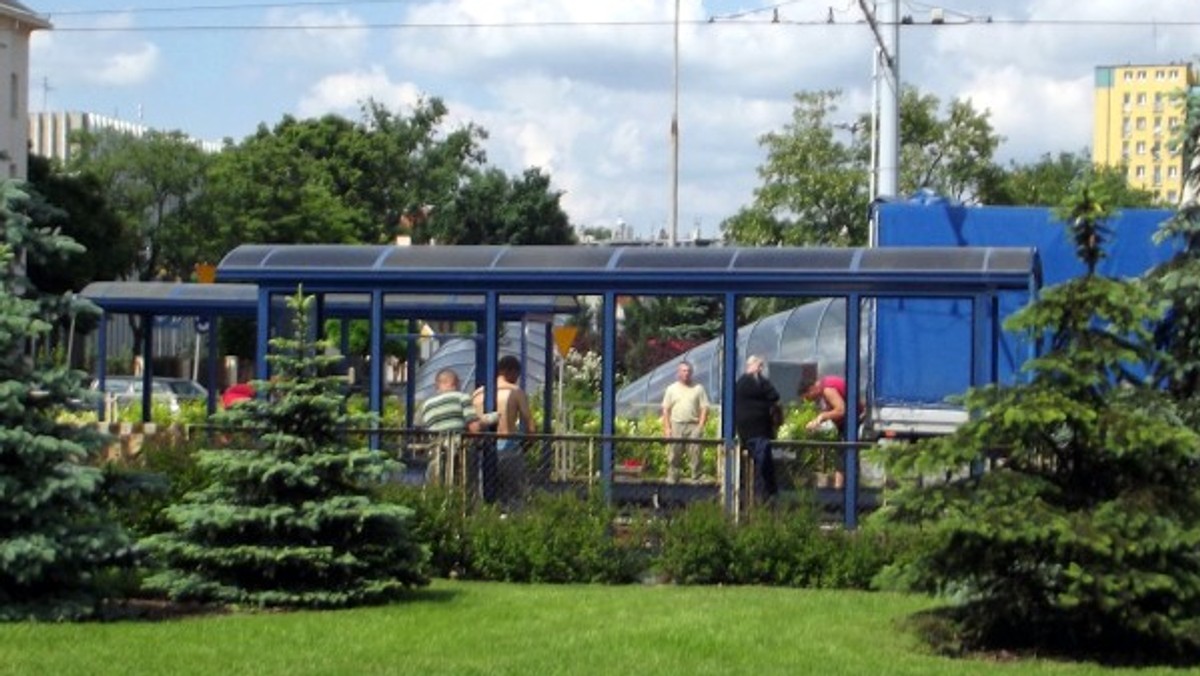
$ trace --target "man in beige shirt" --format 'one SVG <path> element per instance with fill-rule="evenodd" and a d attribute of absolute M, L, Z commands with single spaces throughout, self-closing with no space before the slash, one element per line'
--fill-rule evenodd
<path fill-rule="evenodd" d="M 701 437 L 707 419 L 709 402 L 705 389 L 692 381 L 693 367 L 686 361 L 680 363 L 677 370 L 677 380 L 666 388 L 662 404 L 662 418 L 664 437 L 677 440 L 693 440 Z M 688 453 L 690 479 L 695 480 L 700 477 L 701 457 L 701 445 L 693 441 L 673 441 L 669 446 L 667 478 L 668 483 L 678 482 L 680 456 L 685 447 Z"/>

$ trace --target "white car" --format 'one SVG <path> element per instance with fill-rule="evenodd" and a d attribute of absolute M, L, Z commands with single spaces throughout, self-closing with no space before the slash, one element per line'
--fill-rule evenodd
<path fill-rule="evenodd" d="M 166 403 L 173 414 L 179 411 L 181 401 L 207 398 L 207 390 L 197 382 L 187 379 L 177 378 L 155 377 L 152 382 L 152 399 Z M 104 392 L 122 406 L 141 403 L 143 387 L 142 376 L 114 375 L 106 377 Z M 99 391 L 99 380 L 95 378 L 89 386 L 92 391 Z"/>

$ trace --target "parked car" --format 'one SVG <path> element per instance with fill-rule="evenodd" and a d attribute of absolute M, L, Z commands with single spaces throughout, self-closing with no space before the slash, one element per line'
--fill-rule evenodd
<path fill-rule="evenodd" d="M 167 404 L 172 413 L 180 411 L 180 402 L 206 399 L 208 394 L 207 389 L 193 380 L 181 378 L 154 377 L 152 383 L 152 398 Z M 104 392 L 122 406 L 133 404 L 140 404 L 142 398 L 143 380 L 141 376 L 121 375 L 106 376 Z M 94 378 L 88 388 L 93 391 L 99 391 L 99 380 Z"/>

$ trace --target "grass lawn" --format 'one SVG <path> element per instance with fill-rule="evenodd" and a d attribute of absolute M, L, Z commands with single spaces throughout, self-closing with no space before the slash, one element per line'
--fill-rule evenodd
<path fill-rule="evenodd" d="M 951 660 L 927 655 L 901 627 L 906 615 L 931 605 L 926 598 L 888 594 L 794 590 L 769 588 L 537 586 L 439 581 L 407 603 L 352 611 L 237 614 L 155 622 L 134 621 L 103 624 L 0 624 L 0 674 L 139 674 L 517 674 L 858 674 L 1113 674 L 1125 672 L 1091 665 L 1028 660 L 1005 662 Z M 1181 672 L 1148 669 L 1137 674 Z"/>

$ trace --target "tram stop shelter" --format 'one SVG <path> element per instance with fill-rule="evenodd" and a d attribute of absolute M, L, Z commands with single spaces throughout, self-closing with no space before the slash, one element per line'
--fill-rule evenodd
<path fill-rule="evenodd" d="M 216 410 L 218 373 L 217 324 L 223 318 L 260 318 L 259 288 L 252 284 L 115 281 L 90 283 L 80 294 L 102 309 L 98 332 L 97 379 L 103 392 L 107 373 L 107 327 L 114 315 L 135 315 L 142 318 L 141 344 L 136 347 L 145 364 L 152 364 L 156 317 L 193 317 L 198 332 L 206 337 L 208 394 L 207 409 L 210 415 Z M 418 319 L 436 321 L 482 321 L 484 307 L 483 295 L 434 294 L 389 294 L 382 309 L 382 320 L 373 324 L 382 328 L 383 320 L 408 319 L 406 338 L 411 353 L 419 336 L 415 323 Z M 550 330 L 549 317 L 578 313 L 579 305 L 575 297 L 563 295 L 507 295 L 498 311 L 502 320 L 544 324 Z M 361 293 L 322 294 L 317 312 L 318 326 L 326 319 L 341 320 L 342 355 L 349 353 L 349 320 L 370 318 L 370 295 Z M 142 375 L 142 409 L 144 421 L 150 421 L 153 369 L 145 368 Z M 416 362 L 410 358 L 408 364 L 406 417 L 410 427 L 412 422 Z M 372 384 L 372 411 L 379 412 L 381 408 L 379 397 L 383 380 L 381 370 Z M 286 305 L 283 298 L 275 295 L 269 317 L 279 320 Z M 103 421 L 105 409 L 102 403 L 98 412 Z M 382 364 L 382 359 L 372 359 L 372 364 Z M 259 347 L 260 360 L 265 351 Z"/>
<path fill-rule="evenodd" d="M 847 419 L 858 420 L 861 384 L 860 346 L 863 338 L 862 303 L 873 298 L 936 298 L 969 300 L 972 314 L 971 384 L 979 385 L 996 380 L 995 348 L 1000 334 L 998 295 L 1013 292 L 1036 294 L 1042 279 L 1037 251 L 1027 248 L 702 248 L 501 246 L 241 245 L 228 254 L 217 267 L 217 281 L 252 285 L 256 290 L 258 378 L 267 377 L 266 355 L 277 298 L 295 293 L 298 287 L 319 297 L 337 294 L 366 294 L 370 323 L 371 409 L 380 410 L 384 311 L 392 295 L 429 299 L 450 293 L 482 298 L 485 405 L 490 411 L 496 404 L 497 345 L 506 297 L 547 293 L 599 297 L 602 341 L 601 436 L 601 480 L 611 498 L 616 383 L 617 303 L 619 296 L 713 296 L 723 299 L 723 345 L 736 345 L 737 309 L 741 299 L 755 296 L 824 298 L 837 296 L 846 300 L 846 347 Z M 846 454 L 845 524 L 856 527 L 858 502 L 858 449 L 852 444 Z M 721 434 L 726 444 L 734 444 L 734 406 L 724 405 L 721 412 Z M 723 374 L 737 374 L 744 355 L 723 351 Z M 734 402 L 734 377 L 722 381 L 722 402 Z M 858 429 L 850 424 L 846 441 L 857 443 Z M 730 482 L 732 455 L 726 455 L 725 480 Z"/>

